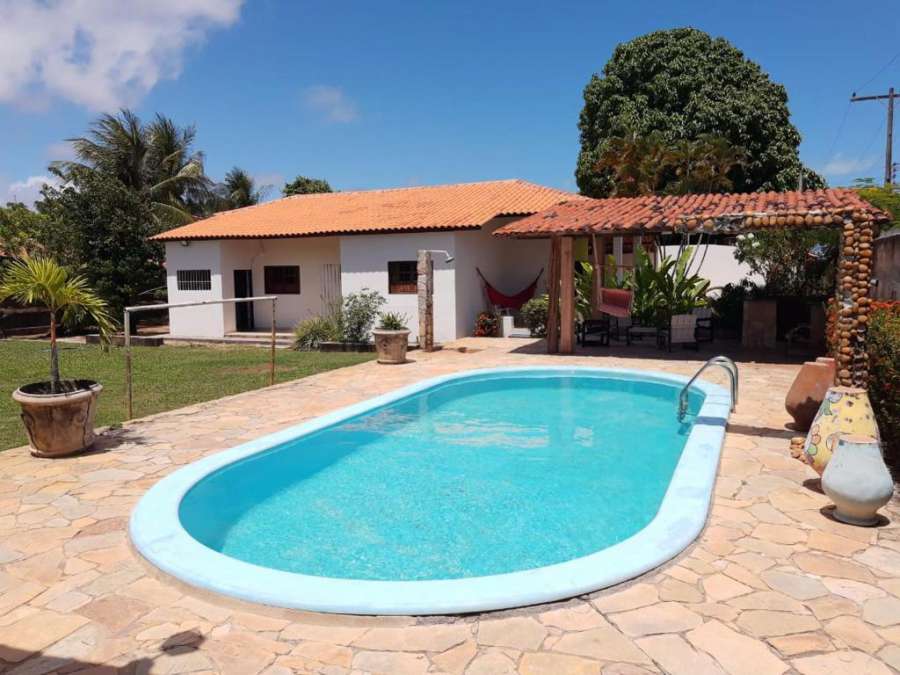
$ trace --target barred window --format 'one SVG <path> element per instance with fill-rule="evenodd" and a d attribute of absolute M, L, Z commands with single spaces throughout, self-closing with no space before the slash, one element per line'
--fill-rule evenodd
<path fill-rule="evenodd" d="M 389 288 L 388 290 L 389 294 L 415 294 L 417 291 L 417 261 L 390 261 L 388 264 Z"/>
<path fill-rule="evenodd" d="M 264 266 L 264 282 L 266 294 L 300 294 L 300 270 L 299 266 Z"/>
<path fill-rule="evenodd" d="M 178 270 L 176 274 L 177 276 L 177 289 L 181 291 L 206 291 L 211 290 L 211 270 Z"/>

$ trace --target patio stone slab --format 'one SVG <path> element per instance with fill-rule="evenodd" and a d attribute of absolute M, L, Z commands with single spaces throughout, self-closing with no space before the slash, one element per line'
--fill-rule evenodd
<path fill-rule="evenodd" d="M 545 355 L 531 340 L 468 339 L 431 354 L 412 351 L 410 364 L 397 368 L 368 363 L 131 422 L 101 437 L 99 452 L 57 460 L 38 460 L 21 447 L 0 454 L 0 672 L 110 674 L 114 672 L 360 675 L 364 673 L 481 675 L 526 674 L 645 675 L 658 672 L 721 675 L 781 675 L 790 669 L 799 673 L 885 673 L 900 666 L 900 513 L 896 499 L 882 511 L 890 523 L 878 528 L 851 527 L 827 516 L 827 498 L 815 489 L 815 473 L 790 457 L 783 397 L 798 370 L 798 365 L 741 362 L 741 400 L 729 424 L 708 525 L 694 544 L 676 559 L 622 586 L 538 607 L 460 617 L 350 617 L 265 608 L 229 600 L 175 583 L 135 556 L 125 531 L 132 507 L 152 485 L 178 467 L 223 449 L 425 378 L 474 368 L 535 364 L 609 366 L 692 374 L 706 355 L 668 354 L 638 347 L 622 355 L 614 347 L 566 357 Z M 707 373 L 711 380 L 725 382 L 720 373 Z"/>

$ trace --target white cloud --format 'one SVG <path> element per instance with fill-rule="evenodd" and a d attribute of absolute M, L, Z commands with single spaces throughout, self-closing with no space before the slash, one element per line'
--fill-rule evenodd
<path fill-rule="evenodd" d="M 857 158 L 845 157 L 842 153 L 838 153 L 822 167 L 821 171 L 826 174 L 837 176 L 846 176 L 860 173 L 872 168 L 878 159 L 874 157 L 862 158 Z"/>
<path fill-rule="evenodd" d="M 237 21 L 243 0 L 43 0 L 0 0 L 0 103 L 7 102 L 26 109 L 45 107 L 49 98 L 61 98 L 94 110 L 109 110 L 134 104 L 161 80 L 176 78 L 180 73 L 183 53 L 189 47 L 202 41 L 211 29 L 230 26 Z"/>
<path fill-rule="evenodd" d="M 307 88 L 303 94 L 304 103 L 310 109 L 322 114 L 327 121 L 337 123 L 347 123 L 355 121 L 360 116 L 355 103 L 348 97 L 341 87 L 329 85 L 315 85 Z"/>
<path fill-rule="evenodd" d="M 3 203 L 12 202 L 19 202 L 23 203 L 27 206 L 32 207 L 34 203 L 40 196 L 41 188 L 46 184 L 57 186 L 61 184 L 60 180 L 54 176 L 39 175 L 29 177 L 24 180 L 11 183 L 6 188 Z"/>

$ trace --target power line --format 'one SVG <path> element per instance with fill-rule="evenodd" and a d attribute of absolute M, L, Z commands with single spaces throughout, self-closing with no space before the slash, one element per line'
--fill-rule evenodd
<path fill-rule="evenodd" d="M 886 124 L 887 132 L 886 136 L 885 167 L 884 182 L 886 186 L 892 184 L 892 168 L 893 124 L 894 102 L 895 98 L 900 98 L 900 93 L 896 93 L 892 86 L 886 94 L 882 94 L 866 96 L 857 96 L 855 92 L 849 101 L 853 102 L 872 101 L 887 101 L 887 117 Z"/>
<path fill-rule="evenodd" d="M 866 82 L 861 86 L 856 88 L 855 91 L 860 91 L 864 89 L 873 82 L 891 66 L 900 56 L 900 51 L 898 51 L 879 71 Z"/>

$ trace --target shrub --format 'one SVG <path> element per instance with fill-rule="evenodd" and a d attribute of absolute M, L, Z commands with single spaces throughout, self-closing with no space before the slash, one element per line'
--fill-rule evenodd
<path fill-rule="evenodd" d="M 884 456 L 896 479 L 900 477 L 900 302 L 875 302 L 871 312 L 867 340 L 870 378 L 868 391 L 882 438 Z"/>
<path fill-rule="evenodd" d="M 362 290 L 348 295 L 344 298 L 342 314 L 343 334 L 344 341 L 350 343 L 364 343 L 369 341 L 370 334 L 380 310 L 386 301 L 384 297 L 376 291 L 367 289 Z"/>
<path fill-rule="evenodd" d="M 314 316 L 301 321 L 294 329 L 294 349 L 304 351 L 310 351 L 318 348 L 321 342 L 332 341 L 339 341 L 343 338 L 340 326 L 330 316 Z"/>
<path fill-rule="evenodd" d="M 545 337 L 546 333 L 549 307 L 549 299 L 547 294 L 533 298 L 525 303 L 521 309 L 521 317 L 533 337 Z"/>
<path fill-rule="evenodd" d="M 404 330 L 407 328 L 408 316 L 404 314 L 391 312 L 387 312 L 380 315 L 380 319 L 379 328 L 383 330 Z"/>
<path fill-rule="evenodd" d="M 476 319 L 474 333 L 475 337 L 493 337 L 497 335 L 499 320 L 498 316 L 489 312 L 481 312 Z"/>

